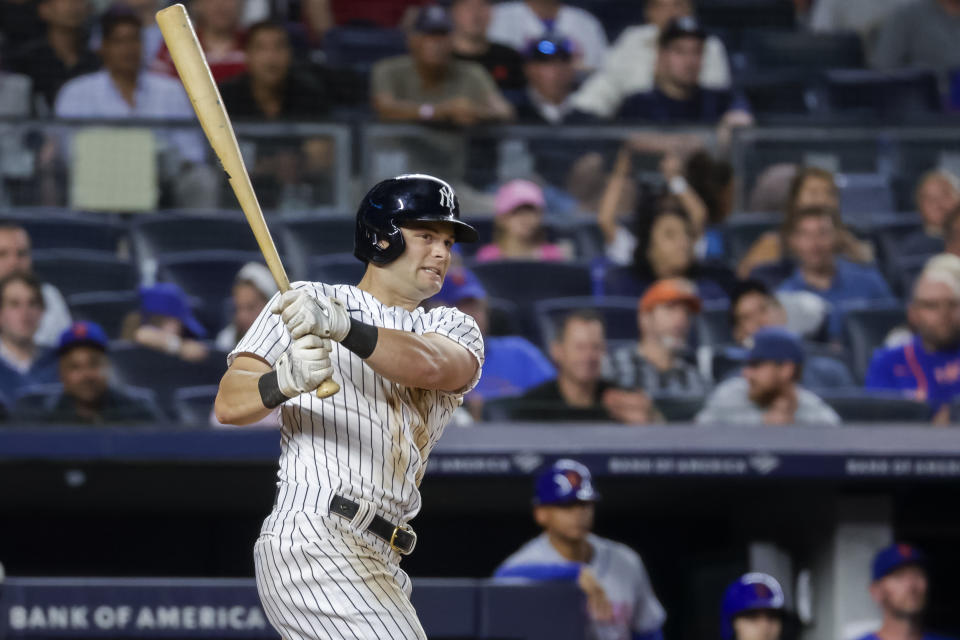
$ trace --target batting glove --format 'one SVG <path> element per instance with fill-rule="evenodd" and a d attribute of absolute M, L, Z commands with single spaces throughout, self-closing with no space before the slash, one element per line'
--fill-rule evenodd
<path fill-rule="evenodd" d="M 311 392 L 319 387 L 321 383 L 330 378 L 334 372 L 330 358 L 330 345 L 329 340 L 313 335 L 307 335 L 293 341 L 289 349 L 280 356 L 275 365 L 278 386 L 281 392 L 290 399 L 304 393 Z"/>
<path fill-rule="evenodd" d="M 312 335 L 340 342 L 347 336 L 351 327 L 350 317 L 343 303 L 336 298 L 324 296 L 314 297 L 301 288 L 284 292 L 274 303 L 270 311 L 280 316 L 294 340 L 307 335 Z"/>

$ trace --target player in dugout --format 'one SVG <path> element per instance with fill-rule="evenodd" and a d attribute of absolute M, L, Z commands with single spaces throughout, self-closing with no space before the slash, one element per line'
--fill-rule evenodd
<path fill-rule="evenodd" d="M 594 507 L 599 495 L 593 486 L 590 472 L 586 466 L 572 459 L 559 459 L 536 477 L 533 516 L 544 532 L 524 545 L 502 563 L 495 573 L 496 578 L 518 577 L 539 580 L 574 580 L 586 595 L 592 637 L 606 640 L 662 640 L 662 626 L 667 616 L 652 587 L 644 565 L 639 555 L 627 546 L 592 534 Z"/>
<path fill-rule="evenodd" d="M 721 640 L 781 640 L 785 610 L 785 600 L 781 586 L 771 575 L 757 572 L 746 573 L 729 585 L 724 594 L 721 609 Z"/>

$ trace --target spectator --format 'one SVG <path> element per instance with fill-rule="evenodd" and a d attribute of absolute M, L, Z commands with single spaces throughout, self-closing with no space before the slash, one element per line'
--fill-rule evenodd
<path fill-rule="evenodd" d="M 935 421 L 944 423 L 949 421 L 949 404 L 960 392 L 960 285 L 948 274 L 941 271 L 924 271 L 915 284 L 906 316 L 915 336 L 906 344 L 880 350 L 875 353 L 868 369 L 865 385 L 868 389 L 898 390 L 929 404 Z"/>
<path fill-rule="evenodd" d="M 573 44 L 576 68 L 583 70 L 594 70 L 602 65 L 608 46 L 608 41 L 603 27 L 595 17 L 585 10 L 567 5 L 558 0 L 515 0 L 496 4 L 493 8 L 493 18 L 488 31 L 488 38 L 522 52 L 531 42 L 542 38 L 549 34 L 567 39 Z"/>
<path fill-rule="evenodd" d="M 644 11 L 646 24 L 627 27 L 611 48 L 602 67 L 587 79 L 582 87 L 573 98 L 574 105 L 580 110 L 604 118 L 612 117 L 618 110 L 625 97 L 637 93 L 653 89 L 659 34 L 673 19 L 694 16 L 694 0 L 646 0 Z M 714 36 L 708 36 L 704 42 L 703 61 L 698 84 L 705 89 L 720 90 L 729 89 L 731 82 L 727 54 L 722 42 Z"/>
<path fill-rule="evenodd" d="M 836 254 L 842 228 L 838 211 L 821 207 L 796 210 L 786 221 L 786 238 L 791 252 L 797 259 L 797 268 L 779 287 L 779 291 L 807 291 L 818 295 L 831 305 L 828 333 L 831 339 L 838 339 L 842 333 L 843 305 L 850 302 L 890 299 L 894 297 L 888 285 L 875 267 L 856 264 Z"/>
<path fill-rule="evenodd" d="M 670 167 L 666 165 L 666 161 L 661 165 L 672 192 L 680 196 L 689 191 L 701 201 L 704 212 L 704 222 L 702 232 L 695 247 L 695 252 L 698 257 L 708 259 L 720 259 L 725 257 L 723 233 L 723 224 L 733 210 L 734 198 L 734 177 L 732 165 L 725 160 L 715 158 L 708 152 L 700 150 L 687 157 L 685 162 L 670 173 Z"/>
<path fill-rule="evenodd" d="M 100 65 L 100 59 L 87 48 L 88 36 L 86 28 L 90 12 L 87 0 L 37 0 L 37 13 L 46 26 L 46 32 L 43 37 L 26 43 L 11 55 L 10 69 L 31 77 L 35 92 L 48 108 L 53 106 L 55 97 L 61 86 L 69 79 L 96 70 Z"/>
<path fill-rule="evenodd" d="M 944 251 L 955 256 L 960 256 L 960 205 L 948 213 L 943 225 Z"/>
<path fill-rule="evenodd" d="M 481 283 L 471 271 L 461 267 L 452 267 L 446 276 L 442 289 L 432 300 L 443 305 L 454 306 L 474 318 L 484 338 L 485 358 L 483 375 L 477 385 L 465 398 L 464 403 L 476 420 L 481 420 L 483 403 L 497 398 L 519 396 L 529 389 L 556 377 L 556 370 L 536 346 L 522 336 L 489 336 L 488 296 Z"/>
<path fill-rule="evenodd" d="M 570 100 L 576 73 L 572 63 L 572 48 L 568 41 L 555 38 L 545 38 L 531 44 L 524 52 L 525 63 L 523 68 L 527 83 L 526 91 L 517 95 L 514 103 L 519 121 L 524 123 L 549 124 L 574 123 L 578 121 L 590 120 L 590 117 L 576 110 Z"/>
<path fill-rule="evenodd" d="M 409 13 L 417 7 L 426 4 L 426 0 L 364 0 L 360 3 L 355 0 L 319 0 L 319 3 L 329 2 L 334 22 L 338 25 L 347 25 L 351 24 L 370 25 L 382 28 L 393 28 L 401 26 Z"/>
<path fill-rule="evenodd" d="M 612 354 L 613 379 L 620 388 L 639 388 L 654 396 L 665 394 L 698 396 L 706 393 L 707 386 L 696 367 L 685 359 L 689 352 L 688 340 L 693 316 L 701 311 L 701 302 L 692 283 L 682 278 L 670 278 L 657 281 L 647 289 L 638 304 L 638 321 L 639 339 L 637 343 L 622 347 Z"/>
<path fill-rule="evenodd" d="M 785 211 L 785 221 L 798 209 L 813 207 L 839 208 L 839 191 L 832 172 L 816 167 L 806 167 L 796 170 L 790 183 Z M 793 270 L 794 264 L 787 258 L 785 226 L 779 231 L 772 231 L 762 234 L 742 259 L 737 269 L 740 278 L 746 278 L 759 266 L 771 267 L 773 263 L 780 263 L 769 278 L 764 278 L 770 284 L 777 284 Z M 840 231 L 837 249 L 843 256 L 852 261 L 860 263 L 869 263 L 873 261 L 873 250 L 869 244 L 858 239 L 843 226 Z"/>
<path fill-rule="evenodd" d="M 815 0 L 809 26 L 814 32 L 827 33 L 840 33 L 855 31 L 860 35 L 868 52 L 873 48 L 880 26 L 890 13 L 913 0 Z"/>
<path fill-rule="evenodd" d="M 777 580 L 768 574 L 754 572 L 745 574 L 729 585 L 724 594 L 721 609 L 721 640 L 780 640 L 785 610 L 785 598 L 781 587 Z"/>
<path fill-rule="evenodd" d="M 32 273 L 32 259 L 30 238 L 26 231 L 18 222 L 11 220 L 0 220 L 0 280 L 14 273 Z M 64 298 L 56 286 L 49 283 L 41 283 L 43 313 L 39 326 L 33 338 L 38 345 L 49 347 L 56 346 L 60 333 L 72 324 L 71 314 Z"/>
<path fill-rule="evenodd" d="M 551 356 L 557 368 L 557 378 L 531 389 L 521 397 L 536 411 L 539 420 L 550 421 L 595 420 L 612 420 L 632 424 L 648 423 L 654 416 L 655 410 L 648 396 L 641 391 L 619 389 L 600 377 L 606 344 L 602 319 L 592 311 L 578 311 L 570 314 L 563 321 L 551 345 Z"/>
<path fill-rule="evenodd" d="M 232 322 L 221 330 L 215 338 L 215 347 L 219 350 L 229 352 L 234 348 L 241 337 L 245 334 L 270 298 L 276 293 L 277 287 L 269 270 L 260 263 L 251 262 L 244 265 L 238 273 L 234 281 L 231 294 L 233 311 Z"/>
<path fill-rule="evenodd" d="M 138 17 L 140 23 L 143 27 L 141 32 L 142 48 L 141 63 L 144 68 L 148 67 L 157 56 L 164 43 L 163 37 L 156 20 L 155 15 L 158 8 L 158 0 L 114 0 L 113 7 L 126 7 Z"/>
<path fill-rule="evenodd" d="M 697 424 L 716 424 L 728 426 L 807 424 L 814 426 L 839 426 L 840 419 L 836 412 L 814 394 L 800 386 L 804 356 L 803 345 L 796 336 L 781 328 L 766 328 L 755 332 L 752 345 L 741 375 L 719 384 L 708 398 L 704 408 L 696 417 Z"/>
<path fill-rule="evenodd" d="M 450 15 L 453 26 L 452 37 L 453 56 L 459 60 L 478 63 L 486 69 L 503 92 L 522 90 L 526 83 L 523 71 L 523 58 L 515 49 L 489 40 L 486 35 L 491 19 L 491 0 L 451 0 L 450 5 Z"/>
<path fill-rule="evenodd" d="M 931 255 L 942 252 L 944 247 L 943 236 L 944 225 L 950 211 L 960 206 L 960 180 L 953 174 L 944 170 L 934 170 L 926 173 L 919 180 L 915 195 L 916 206 L 923 221 L 923 229 L 911 233 L 898 244 L 899 254 L 908 256 Z"/>
<path fill-rule="evenodd" d="M 883 617 L 881 629 L 865 636 L 860 640 L 949 640 L 945 636 L 923 631 L 923 615 L 927 607 L 928 576 L 926 555 L 917 548 L 907 544 L 897 543 L 878 551 L 872 563 L 872 581 L 869 589 L 871 597 L 881 610 Z"/>
<path fill-rule="evenodd" d="M 215 82 L 220 83 L 243 72 L 246 68 L 241 25 L 242 0 L 194 0 L 191 4 L 191 15 L 195 24 L 198 39 L 202 47 Z M 176 77 L 177 73 L 165 44 L 160 50 L 151 67 L 153 71 Z"/>
<path fill-rule="evenodd" d="M 186 295 L 179 286 L 173 283 L 159 283 L 152 286 L 140 286 L 140 308 L 125 319 L 122 334 L 123 339 L 132 340 L 145 347 L 164 352 L 188 361 L 196 362 L 204 360 L 208 354 L 208 347 L 201 341 L 206 335 L 206 331 L 192 313 L 189 307 Z"/>
<path fill-rule="evenodd" d="M 495 572 L 495 578 L 521 577 L 536 580 L 574 580 L 585 593 L 591 629 L 588 636 L 599 638 L 632 638 L 636 640 L 662 640 L 661 628 L 666 618 L 665 611 L 654 593 L 644 565 L 638 554 L 625 545 L 592 534 L 595 504 L 599 497 L 592 484 L 590 472 L 583 464 L 571 459 L 559 459 L 536 477 L 533 514 L 536 522 L 545 532 L 528 542 L 505 560 Z"/>
<path fill-rule="evenodd" d="M 481 247 L 476 254 L 476 260 L 480 262 L 507 259 L 518 259 L 552 261 L 564 260 L 571 257 L 569 252 L 559 245 L 548 243 L 545 238 L 545 230 L 542 224 L 545 202 L 543 191 L 537 184 L 526 180 L 513 180 L 499 187 L 495 197 L 495 210 L 496 214 L 493 243 Z"/>
<path fill-rule="evenodd" d="M 890 69 L 916 67 L 946 71 L 960 66 L 960 53 L 954 45 L 960 36 L 960 0 L 912 0 L 889 13 L 881 24 L 870 61 L 872 66 L 879 69 Z"/>
<path fill-rule="evenodd" d="M 220 93 L 232 119 L 283 120 L 312 120 L 325 118 L 329 109 L 329 101 L 319 83 L 312 76 L 293 70 L 293 53 L 288 32 L 282 24 L 271 21 L 261 21 L 251 26 L 247 32 L 245 43 L 246 71 L 221 83 Z"/>
<path fill-rule="evenodd" d="M 380 61 L 372 68 L 371 93 L 374 108 L 382 121 L 415 121 L 452 123 L 463 127 L 486 121 L 508 120 L 513 117 L 512 109 L 499 92 L 491 76 L 479 64 L 453 59 L 450 33 L 452 25 L 445 10 L 438 6 L 427 6 L 419 11 L 408 39 L 409 55 L 399 56 Z"/>
<path fill-rule="evenodd" d="M 730 297 L 729 318 L 733 345 L 706 345 L 701 347 L 700 357 L 710 360 L 709 373 L 714 380 L 721 380 L 738 371 L 749 350 L 756 332 L 767 327 L 782 327 L 799 336 L 818 335 L 824 323 L 826 306 L 820 298 L 804 292 L 779 294 L 785 297 L 803 296 L 820 305 L 811 309 L 794 303 L 788 298 L 789 309 L 761 281 L 747 280 L 738 283 Z M 805 358 L 800 384 L 813 391 L 842 389 L 856 386 L 848 366 L 835 357 L 809 352 Z"/>
<path fill-rule="evenodd" d="M 103 329 L 95 323 L 77 322 L 61 334 L 56 354 L 61 389 L 51 394 L 26 397 L 15 406 L 14 416 L 23 423 L 86 424 L 103 425 L 110 424 L 128 424 L 160 421 L 161 417 L 156 407 L 151 403 L 109 385 L 109 372 L 108 341 Z"/>
<path fill-rule="evenodd" d="M 660 32 L 657 43 L 658 48 L 652 88 L 632 93 L 623 99 L 617 114 L 619 120 L 626 119 L 652 121 L 658 123 L 695 122 L 715 124 L 724 119 L 734 120 L 747 112 L 746 104 L 727 89 L 713 89 L 700 86 L 700 80 L 705 43 L 708 36 L 697 21 L 689 17 L 683 17 L 669 22 Z"/>
<path fill-rule="evenodd" d="M 14 399 L 18 391 L 25 386 L 36 384 L 56 382 L 56 363 L 52 350 L 39 345 L 35 338 L 44 309 L 40 282 L 33 276 L 19 271 L 3 277 L 0 281 L 0 390 L 8 400 Z"/>
<path fill-rule="evenodd" d="M 141 65 L 141 25 L 136 15 L 125 9 L 107 11 L 101 20 L 102 45 L 100 51 L 104 66 L 103 70 L 80 76 L 66 83 L 57 95 L 55 113 L 57 117 L 67 119 L 103 118 L 122 119 L 195 120 L 194 111 L 180 81 L 143 69 Z M 174 183 L 174 198 L 179 206 L 215 206 L 218 198 L 218 179 L 213 170 L 203 164 L 207 151 L 206 141 L 193 130 L 181 130 L 157 135 L 166 145 L 165 151 L 173 160 L 173 175 L 163 175 Z"/>

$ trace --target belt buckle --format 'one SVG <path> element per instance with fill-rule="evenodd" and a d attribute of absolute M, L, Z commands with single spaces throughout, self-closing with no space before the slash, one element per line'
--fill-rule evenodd
<path fill-rule="evenodd" d="M 408 524 L 402 524 L 401 525 L 395 526 L 392 533 L 389 541 L 389 545 L 393 550 L 402 555 L 410 555 L 416 545 L 417 539 L 416 533 L 414 531 Z M 409 549 L 405 550 L 402 549 L 395 544 L 397 534 L 402 531 L 409 534 L 413 537 L 413 541 Z"/>

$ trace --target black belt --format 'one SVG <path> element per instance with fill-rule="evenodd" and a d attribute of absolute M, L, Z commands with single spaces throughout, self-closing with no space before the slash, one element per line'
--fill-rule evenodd
<path fill-rule="evenodd" d="M 408 555 L 412 552 L 416 542 L 416 535 L 411 528 L 406 525 L 396 525 L 376 514 L 366 530 L 389 544 L 391 548 L 403 555 Z M 361 507 L 358 503 L 339 495 L 334 495 L 330 503 L 330 512 L 352 521 Z"/>

